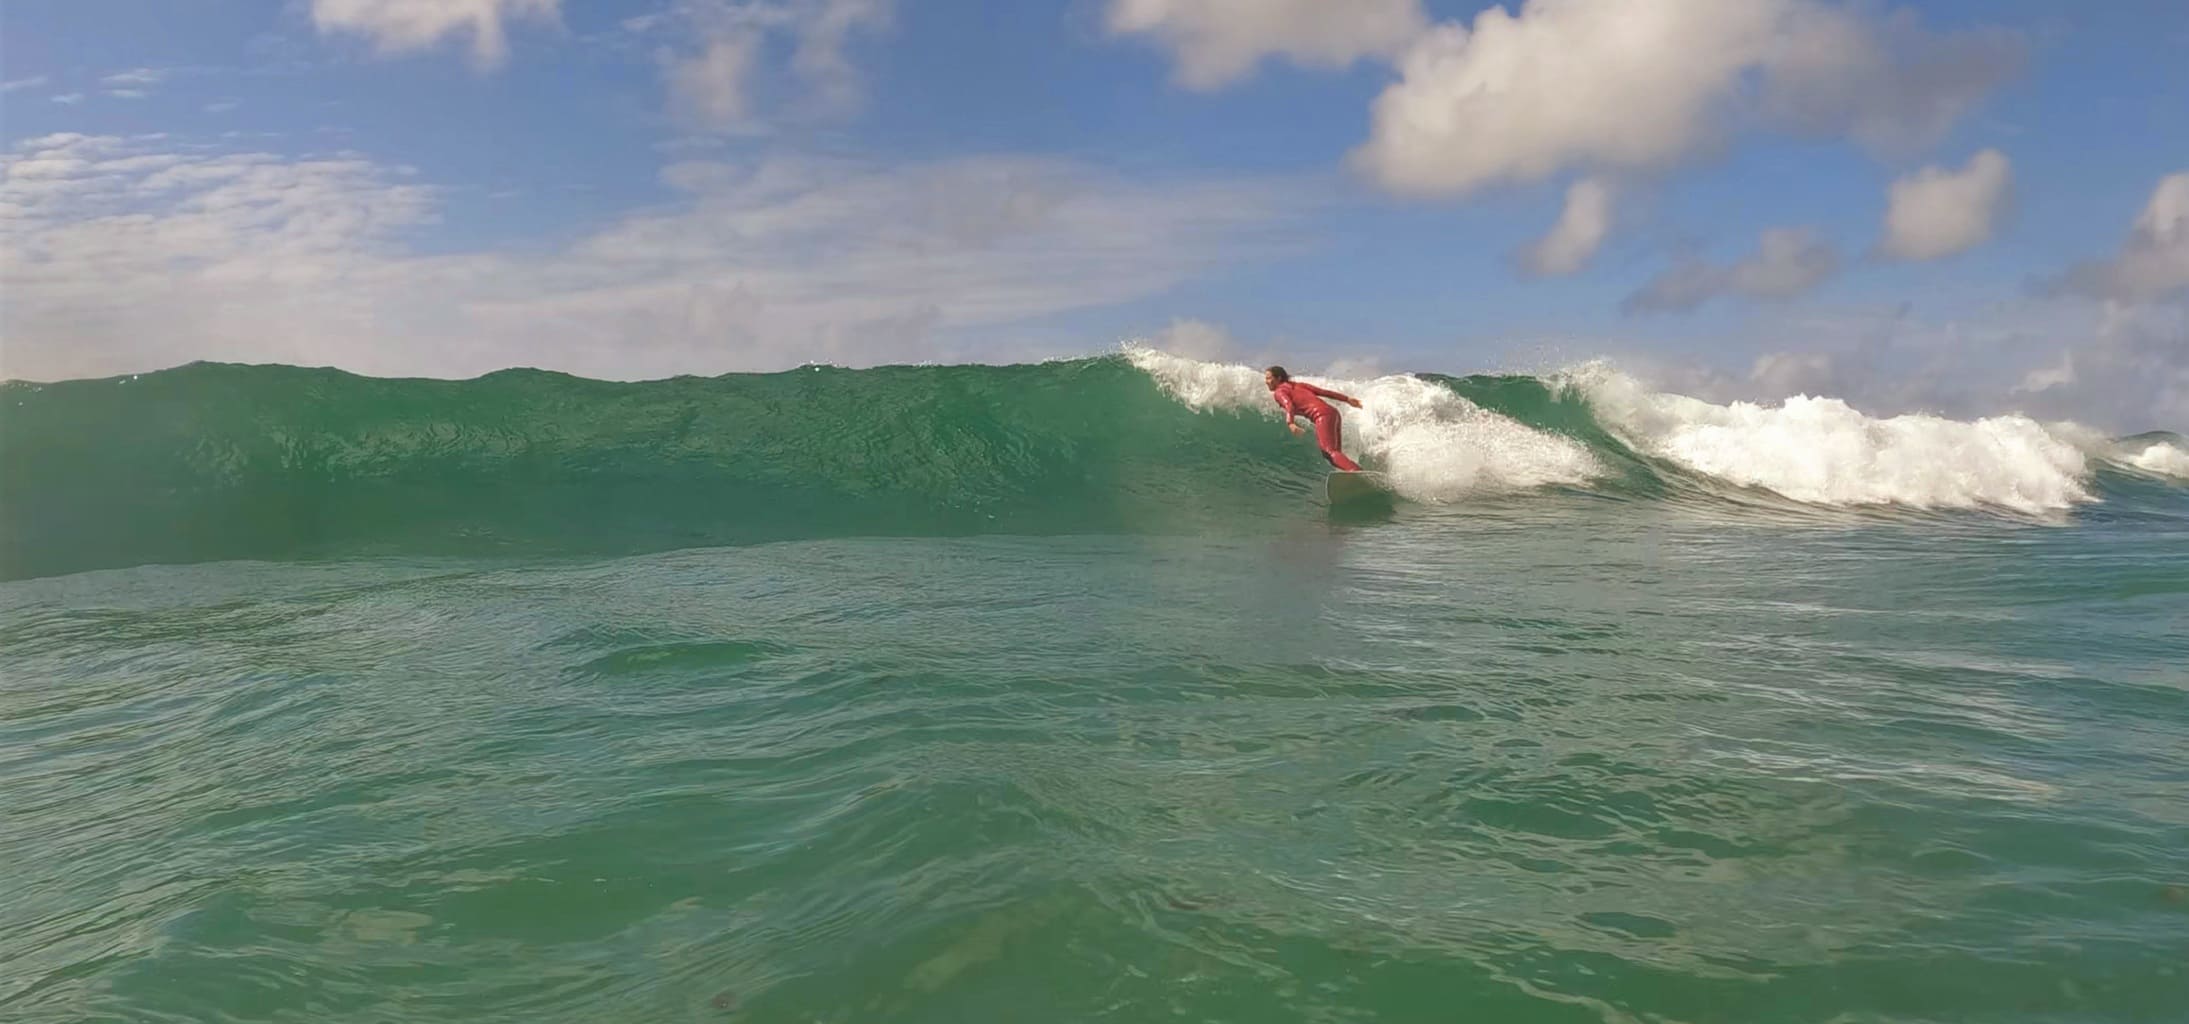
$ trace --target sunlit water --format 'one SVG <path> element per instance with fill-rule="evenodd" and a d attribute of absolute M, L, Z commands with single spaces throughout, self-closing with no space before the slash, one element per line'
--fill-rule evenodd
<path fill-rule="evenodd" d="M 97 572 L 0 584 L 0 1015 L 20 1022 L 1721 1021 L 2177 1021 L 2189 1019 L 2189 532 L 2175 519 L 2039 525 L 1993 519 L 1769 521 L 1578 497 L 1335 525 L 1304 511 L 1293 524 L 1183 537 L 833 539 L 595 560 L 238 562 Z"/>

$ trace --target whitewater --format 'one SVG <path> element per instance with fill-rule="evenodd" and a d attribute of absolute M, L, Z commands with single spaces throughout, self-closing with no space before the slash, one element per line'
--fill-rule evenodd
<path fill-rule="evenodd" d="M 1774 406 L 1745 403 L 1722 405 L 1653 390 L 1606 364 L 1591 363 L 1536 380 L 1558 400 L 1583 402 L 1622 455 L 1640 455 L 1667 469 L 1736 487 L 1762 489 L 1799 502 L 1839 506 L 1894 505 L 1917 509 L 1988 508 L 2034 513 L 2059 511 L 2097 499 L 2089 487 L 2101 465 L 2180 479 L 2189 478 L 2189 454 L 2174 439 L 2123 444 L 2073 423 L 2043 424 L 2016 414 L 1965 422 L 1924 415 L 1868 417 L 1837 398 L 1796 395 Z M 1351 453 L 1376 462 L 1409 498 L 1452 502 L 1472 494 L 1591 483 L 1614 472 L 1584 439 L 1485 408 L 1448 380 L 1406 373 L 1361 381 L 1301 375 L 1305 379 L 1363 397 L 1364 409 L 1347 413 Z M 1132 347 L 1127 357 L 1179 401 L 1196 410 L 1263 411 L 1269 404 L 1258 369 L 1181 358 L 1148 347 Z"/>
<path fill-rule="evenodd" d="M 0 385 L 0 1011 L 8 1022 L 790 1022 L 1487 1020 L 1517 1024 L 2164 1021 L 2180 1017 L 2189 893 L 2189 441 L 2169 431 L 2120 436 L 2022 416 L 1882 415 L 1827 394 L 1721 404 L 1667 391 L 1603 362 L 1538 373 L 1297 375 L 1350 393 L 1345 446 L 1406 499 L 1353 514 L 1323 505 L 1326 463 L 1284 428 L 1255 368 L 1134 347 L 1037 365 L 841 367 L 619 383 L 518 368 L 463 381 L 374 379 L 322 368 L 197 364 L 121 378 Z"/>

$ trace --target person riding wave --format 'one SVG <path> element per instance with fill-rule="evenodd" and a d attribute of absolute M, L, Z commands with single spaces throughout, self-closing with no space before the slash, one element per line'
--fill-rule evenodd
<path fill-rule="evenodd" d="M 1340 471 L 1357 472 L 1362 468 L 1342 451 L 1342 415 L 1322 399 L 1329 398 L 1356 408 L 1362 407 L 1360 401 L 1344 394 L 1292 379 L 1283 366 L 1270 366 L 1265 371 L 1265 383 L 1284 412 L 1287 425 L 1296 436 L 1304 432 L 1294 420 L 1305 415 L 1314 425 L 1317 443 L 1325 459 Z"/>

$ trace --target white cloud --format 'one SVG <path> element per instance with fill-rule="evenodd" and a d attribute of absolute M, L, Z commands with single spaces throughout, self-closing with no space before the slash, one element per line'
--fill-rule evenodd
<path fill-rule="evenodd" d="M 1731 267 L 1719 267 L 1690 257 L 1674 264 L 1625 301 L 1626 311 L 1689 311 L 1719 296 L 1735 295 L 1764 300 L 1786 300 L 1809 291 L 1837 272 L 1840 262 L 1833 247 L 1806 228 L 1780 228 L 1763 231 L 1757 251 Z"/>
<path fill-rule="evenodd" d="M 1561 215 L 1548 234 L 1526 250 L 1522 257 L 1524 265 L 1533 273 L 1552 276 L 1572 274 L 1584 268 L 1593 257 L 1608 234 L 1612 224 L 1613 190 L 1603 179 L 1590 178 L 1578 181 L 1569 187 Z"/>
<path fill-rule="evenodd" d="M 2099 323 L 2087 341 L 2062 356 L 2069 375 L 2025 401 L 2031 409 L 2053 416 L 2070 416 L 2131 431 L 2160 428 L 2189 432 L 2189 318 L 2179 308 L 2114 308 L 2099 310 Z"/>
<path fill-rule="evenodd" d="M 1811 0 L 1686 0 L 1640 3 L 1623 0 L 1529 0 L 1516 15 L 1496 6 L 1479 14 L 1472 27 L 1443 23 L 1417 39 L 1398 62 L 1400 78 L 1373 103 L 1371 137 L 1352 155 L 1356 167 L 1390 192 L 1413 195 L 1459 195 L 1491 185 L 1535 182 L 1574 167 L 1603 171 L 1649 171 L 1674 165 L 1722 142 L 1723 127 L 1743 120 L 1729 115 L 1751 101 L 1750 78 L 1763 80 L 1761 115 L 1801 130 L 1882 146 L 1934 138 L 2019 64 L 2018 43 L 2006 34 L 1939 37 L 1926 34 L 1907 16 L 1877 20 Z"/>
<path fill-rule="evenodd" d="M 856 106 L 861 94 L 860 75 L 844 51 L 854 32 L 878 30 L 890 24 L 894 0 L 681 0 L 669 12 L 626 20 L 626 31 L 676 40 L 662 51 L 663 73 L 673 108 L 696 128 L 721 132 L 754 130 L 761 125 L 755 94 L 765 82 L 767 43 L 774 38 L 786 38 L 794 45 L 789 67 L 805 87 L 803 110 L 809 114 L 840 114 Z"/>
<path fill-rule="evenodd" d="M 1961 253 L 1988 240 L 2007 204 L 2012 178 L 2010 160 L 1995 149 L 1977 152 L 1959 172 L 1932 165 L 1891 183 L 1880 252 L 1901 260 L 1930 261 Z"/>
<path fill-rule="evenodd" d="M 140 88 L 158 84 L 168 76 L 168 70 L 146 67 L 140 68 L 108 75 L 101 79 L 101 84 L 113 88 Z"/>
<path fill-rule="evenodd" d="M 1691 311 L 1724 292 L 1726 288 L 1726 271 L 1699 259 L 1690 257 L 1679 260 L 1652 279 L 1640 290 L 1628 296 L 1621 308 L 1628 313 L 1655 311 Z"/>
<path fill-rule="evenodd" d="M 2189 294 L 2189 170 L 2167 176 L 2157 184 L 2121 250 L 2110 259 L 2084 263 L 2070 270 L 2051 285 L 2055 290 L 2132 303 L 2143 303 Z"/>
<path fill-rule="evenodd" d="M 1265 58 L 1283 57 L 1306 66 L 1342 67 L 1364 57 L 1394 55 L 1422 31 L 1427 21 L 1417 0 L 1110 0 L 1107 22 L 1111 33 L 1152 35 L 1175 55 L 1179 82 L 1193 89 L 1215 89 L 1247 76 Z"/>
<path fill-rule="evenodd" d="M 1411 46 L 1398 65 L 1402 77 L 1375 100 L 1371 138 L 1355 155 L 1356 163 L 1385 188 L 1411 194 L 1463 193 L 1486 185 L 1539 180 L 1569 166 L 1648 167 L 1669 164 L 1707 141 L 1711 112 L 1759 55 L 1770 35 L 1772 2 L 1721 0 L 1638 4 L 1615 0 L 1530 0 L 1516 16 L 1497 6 L 1479 14 L 1471 31 L 1457 23 L 1442 24 Z"/>
<path fill-rule="evenodd" d="M 143 99 L 148 97 L 149 92 L 139 89 L 110 89 L 103 94 L 109 98 L 124 99 Z"/>
<path fill-rule="evenodd" d="M 2155 429 L 2189 431 L 2189 307 L 2090 305 L 2023 298 L 1950 321 L 1926 321 L 1904 306 L 1887 309 L 1759 309 L 1724 340 L 1729 348 L 1760 341 L 1777 350 L 1760 352 L 1740 373 L 1666 362 L 1657 353 L 1635 350 L 1619 354 L 1616 361 L 1663 388 L 1721 403 L 1736 400 L 1771 402 L 1793 395 L 1840 397 L 1869 415 L 1926 413 L 1962 419 L 2016 412 L 2047 421 L 2070 420 L 2119 434 Z"/>
<path fill-rule="evenodd" d="M 1811 289 L 1838 271 L 1838 259 L 1830 244 L 1815 237 L 1808 229 L 1769 229 L 1762 234 L 1758 253 L 1733 267 L 1730 282 L 1731 290 L 1747 296 L 1771 299 L 1791 298 Z"/>
<path fill-rule="evenodd" d="M 382 170 L 357 159 L 284 160 L 264 154 L 193 154 L 152 152 L 130 139 L 64 134 L 26 141 L 5 162 L 6 181 L 0 187 L 0 273 L 11 299 L 5 315 L 5 354 L 13 373 L 18 363 L 100 364 L 98 352 L 70 350 L 87 343 L 158 344 L 160 334 L 206 343 L 205 331 L 247 331 L 250 317 L 227 303 L 245 302 L 271 312 L 300 303 L 330 303 L 329 316 L 359 301 L 341 293 L 352 272 L 370 265 L 373 246 L 400 229 L 431 220 L 431 190 L 390 180 Z M 143 332 L 143 340 L 124 342 L 129 332 Z"/>
<path fill-rule="evenodd" d="M 0 374 L 24 379 L 74 377 L 143 370 L 199 358 L 326 365 L 379 374 L 467 375 L 522 364 L 613 378 L 782 368 L 813 360 L 854 363 L 995 354 L 961 348 L 970 334 L 1075 309 L 1104 306 L 1161 292 L 1219 263 L 1283 248 L 1268 231 L 1304 204 L 1287 189 L 1256 183 L 1151 183 L 1121 180 L 1079 163 L 994 156 L 905 167 L 804 159 L 673 165 L 663 176 L 684 198 L 664 208 L 630 215 L 552 252 L 425 254 L 410 240 L 438 217 L 440 192 L 400 169 L 354 157 L 310 158 L 152 146 L 152 141 L 65 135 L 27 141 L 0 161 L 0 284 L 10 299 L 0 311 Z"/>
<path fill-rule="evenodd" d="M 1908 9 L 1883 17 L 1869 17 L 1862 6 L 1835 7 L 1822 3 L 1787 3 L 1781 33 L 1764 64 L 1768 74 L 1765 110 L 1780 120 L 1812 135 L 1849 138 L 1874 151 L 1888 153 L 1912 151 L 1935 142 L 1989 93 L 2021 70 L 2026 56 L 2021 36 L 2002 29 L 1979 29 L 1943 35 L 1928 32 Z"/>
<path fill-rule="evenodd" d="M 311 15 L 315 28 L 322 34 L 348 32 L 368 37 L 381 54 L 390 55 L 427 50 L 447 39 L 469 33 L 474 60 L 482 67 L 499 66 L 507 57 L 507 22 L 530 19 L 553 23 L 559 20 L 560 0 L 311 0 Z"/>
<path fill-rule="evenodd" d="M 859 100 L 860 76 L 844 53 L 849 36 L 859 29 L 878 30 L 891 22 L 893 0 L 824 0 L 798 33 L 798 42 L 792 61 L 793 69 L 814 89 L 820 106 L 832 110 L 848 109 Z"/>
<path fill-rule="evenodd" d="M 46 85 L 49 80 L 47 76 L 40 75 L 24 78 L 0 82 L 0 94 L 10 93 L 23 89 L 37 88 Z"/>
<path fill-rule="evenodd" d="M 73 105 L 81 102 L 86 96 L 80 92 L 57 94 L 50 97 L 51 102 L 66 105 Z"/>
<path fill-rule="evenodd" d="M 2061 360 L 2057 365 L 2036 367 L 2027 371 L 2021 380 L 2011 391 L 2017 393 L 2033 393 L 2071 386 L 2078 380 L 2074 365 L 2073 351 L 2062 353 Z"/>
<path fill-rule="evenodd" d="M 751 106 L 747 88 L 762 38 L 757 32 L 732 32 L 715 36 L 698 54 L 673 62 L 666 72 L 670 93 L 681 112 L 701 125 L 717 129 L 730 129 L 747 122 Z"/>

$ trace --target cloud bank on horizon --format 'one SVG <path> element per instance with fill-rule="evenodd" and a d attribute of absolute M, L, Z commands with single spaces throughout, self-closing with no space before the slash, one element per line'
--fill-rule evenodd
<path fill-rule="evenodd" d="M 583 7 L 554 0 L 309 0 L 176 41 L 120 23 L 35 26 L 69 45 L 48 65 L 6 48 L 0 190 L 0 375 L 43 380 L 146 370 L 196 359 L 327 364 L 369 373 L 456 376 L 527 364 L 610 378 L 940 359 L 1007 359 L 1099 350 L 1121 335 L 1157 333 L 1202 355 L 1286 349 L 1357 361 L 1371 348 L 1396 363 L 1510 358 L 1545 337 L 1653 367 L 1671 384 L 1737 398 L 1828 392 L 1878 406 L 1978 412 L 2010 407 L 2118 426 L 2189 428 L 2189 125 L 2162 112 L 2189 106 L 2189 77 L 2153 64 L 2152 114 L 2076 118 L 2089 56 L 2038 31 L 2040 5 L 2002 4 L 1994 24 L 1851 0 L 1537 0 L 1440 4 L 1416 0 L 1106 0 L 1090 27 L 1061 2 L 1049 10 L 950 14 L 884 0 L 647 0 Z M 2162 9 L 2075 26 L 2101 50 L 2189 29 Z M 459 144 L 421 102 L 476 111 L 473 134 L 508 146 Z M 2075 155 L 2099 131 L 2121 158 L 2095 169 Z M 1502 324 L 1453 335 L 1457 318 Z"/>

